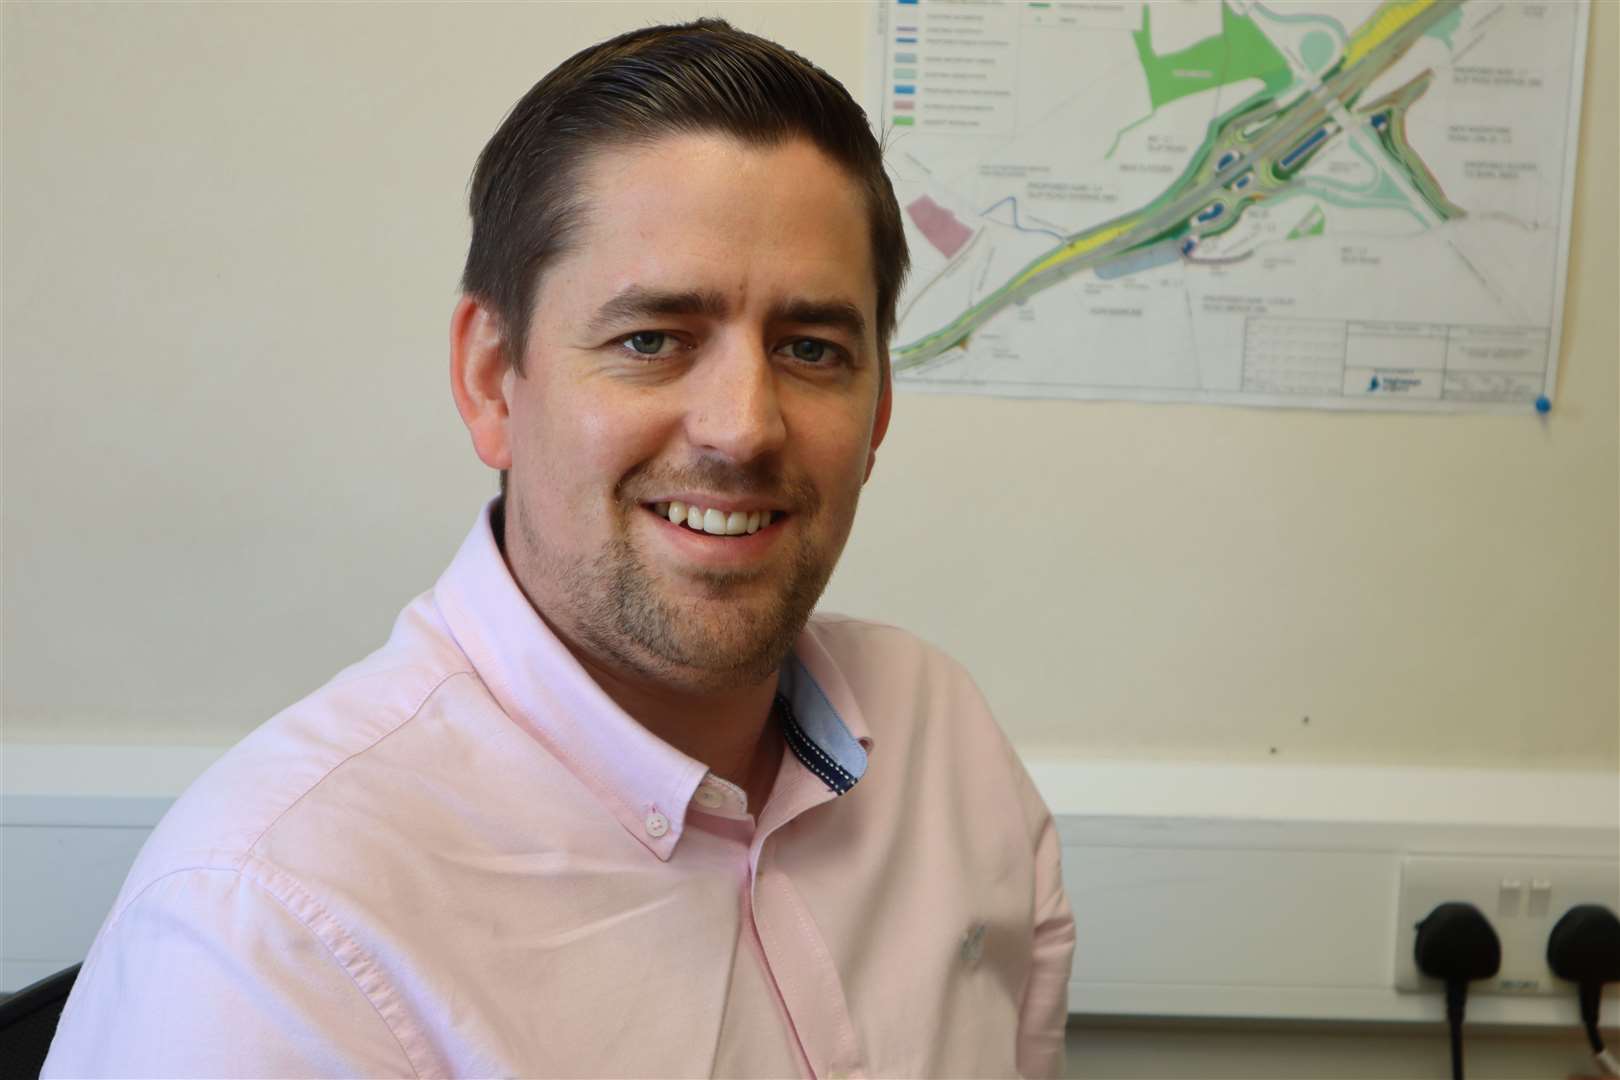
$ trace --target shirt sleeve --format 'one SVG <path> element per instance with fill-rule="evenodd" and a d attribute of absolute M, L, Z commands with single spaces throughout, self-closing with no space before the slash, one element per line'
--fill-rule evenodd
<path fill-rule="evenodd" d="M 105 926 L 89 953 L 65 1009 L 42 1074 L 46 1077 L 409 1077 L 417 1075 L 398 1040 L 370 1001 L 314 932 L 265 889 L 231 868 L 184 870 L 156 880 Z"/>
<path fill-rule="evenodd" d="M 1058 1077 L 1064 1068 L 1068 989 L 1077 934 L 1061 872 L 1061 847 L 1055 821 L 1019 764 L 1026 802 L 1032 799 L 1039 823 L 1035 854 L 1035 901 L 1032 967 L 1020 1007 L 1017 1065 L 1022 1077 Z"/>

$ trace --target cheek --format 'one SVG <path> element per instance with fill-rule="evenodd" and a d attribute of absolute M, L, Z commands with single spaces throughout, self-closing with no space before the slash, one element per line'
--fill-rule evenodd
<path fill-rule="evenodd" d="M 803 426 L 802 446 L 805 466 L 812 474 L 828 506 L 845 505 L 855 502 L 864 480 L 870 445 L 871 426 L 870 417 L 863 415 L 823 415 Z"/>
<path fill-rule="evenodd" d="M 522 409 L 514 407 L 513 416 L 522 461 L 533 480 L 529 486 L 536 503 L 577 511 L 611 501 L 615 487 L 631 469 L 655 456 L 660 445 L 660 421 L 638 402 L 598 389 L 589 393 L 570 387 L 553 387 L 530 396 Z"/>

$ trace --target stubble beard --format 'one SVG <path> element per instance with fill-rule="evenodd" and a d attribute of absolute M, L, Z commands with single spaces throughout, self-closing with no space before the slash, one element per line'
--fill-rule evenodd
<path fill-rule="evenodd" d="M 564 597 L 563 606 L 571 616 L 564 630 L 596 657 L 645 678 L 700 692 L 715 692 L 755 685 L 775 672 L 791 651 L 828 582 L 842 546 L 819 554 L 802 533 L 786 569 L 733 573 L 705 571 L 688 574 L 703 595 L 698 599 L 672 598 L 629 540 L 629 515 L 647 512 L 631 499 L 620 506 L 621 521 L 612 540 L 592 557 L 571 558 L 553 553 L 521 507 L 516 516 L 527 549 L 540 561 L 543 575 Z M 775 590 L 760 590 L 760 580 L 780 573 L 783 579 Z"/>

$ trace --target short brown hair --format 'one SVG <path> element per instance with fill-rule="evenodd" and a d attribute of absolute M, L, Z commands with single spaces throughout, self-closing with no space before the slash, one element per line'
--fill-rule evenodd
<path fill-rule="evenodd" d="M 473 230 L 462 281 L 463 291 L 487 303 L 502 321 L 509 361 L 519 373 L 535 294 L 547 264 L 568 250 L 582 211 L 577 188 L 580 167 L 592 152 L 618 144 L 645 143 L 669 134 L 719 132 L 753 144 L 773 145 L 794 137 L 806 138 L 846 170 L 861 187 L 866 201 L 877 296 L 876 328 L 886 381 L 888 340 L 894 328 L 897 300 L 909 261 L 899 208 L 882 160 L 882 150 L 862 110 L 840 83 L 794 52 L 715 18 L 636 30 L 581 50 L 543 78 L 518 101 L 482 152 L 472 178 L 469 201 Z"/>

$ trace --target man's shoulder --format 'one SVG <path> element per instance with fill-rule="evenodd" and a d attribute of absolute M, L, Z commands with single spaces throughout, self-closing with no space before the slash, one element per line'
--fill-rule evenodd
<path fill-rule="evenodd" d="M 818 611 L 810 618 L 807 629 L 823 646 L 843 659 L 857 661 L 867 657 L 880 660 L 904 658 L 926 663 L 938 663 L 960 668 L 954 659 L 942 649 L 910 631 L 888 623 L 831 612 Z"/>
<path fill-rule="evenodd" d="M 462 699 L 463 711 L 479 712 L 478 703 L 494 704 L 469 663 L 454 647 L 439 647 L 432 634 L 405 625 L 413 613 L 408 607 L 387 646 L 337 674 L 324 685 L 270 719 L 224 753 L 175 802 L 144 846 L 115 905 L 115 913 L 155 880 L 185 870 L 241 870 L 264 840 L 294 808 L 320 802 L 330 787 L 342 785 L 373 767 L 371 760 L 391 741 L 406 743 L 433 738 L 418 721 L 425 715 L 444 711 L 446 698 Z"/>
<path fill-rule="evenodd" d="M 946 806 L 1005 806 L 1010 799 L 1024 810 L 1025 836 L 1031 845 L 1050 815 L 979 686 L 963 665 L 938 646 L 896 626 L 842 616 L 817 614 L 807 627 L 809 642 L 801 644 L 799 655 L 835 709 L 855 709 L 874 740 L 869 788 L 911 804 L 913 809 Z M 886 805 L 882 796 L 866 805 Z"/>
<path fill-rule="evenodd" d="M 819 614 L 811 620 L 798 654 L 837 710 L 842 701 L 856 710 L 875 738 L 892 746 L 949 734 L 948 744 L 957 751 L 972 754 L 994 745 L 998 750 L 1006 741 L 987 700 L 966 668 L 946 651 L 911 632 L 889 624 L 833 614 Z"/>
<path fill-rule="evenodd" d="M 817 612 L 807 626 L 807 633 L 838 667 L 840 672 L 855 688 L 874 678 L 893 686 L 919 679 L 973 687 L 972 678 L 962 664 L 940 647 L 909 631 L 891 624 L 834 613 Z"/>

